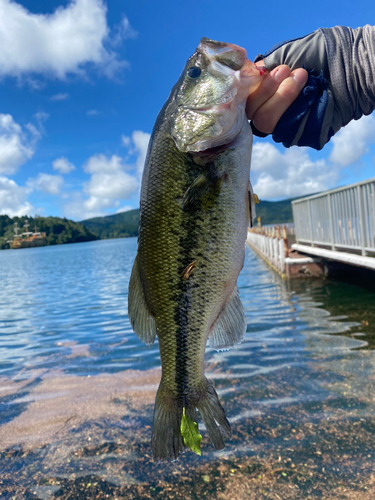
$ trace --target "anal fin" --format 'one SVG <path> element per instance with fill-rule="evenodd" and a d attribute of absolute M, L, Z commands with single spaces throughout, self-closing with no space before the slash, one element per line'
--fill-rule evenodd
<path fill-rule="evenodd" d="M 247 326 L 244 313 L 237 286 L 236 286 L 219 316 L 211 328 L 209 335 L 209 345 L 217 350 L 230 348 L 234 345 L 242 342 L 244 338 Z"/>
<path fill-rule="evenodd" d="M 156 335 L 156 326 L 155 319 L 149 310 L 145 298 L 139 271 L 138 260 L 138 256 L 137 254 L 133 267 L 129 284 L 128 303 L 128 314 L 132 328 L 136 334 L 142 341 L 148 345 L 150 345 L 154 343 Z"/>

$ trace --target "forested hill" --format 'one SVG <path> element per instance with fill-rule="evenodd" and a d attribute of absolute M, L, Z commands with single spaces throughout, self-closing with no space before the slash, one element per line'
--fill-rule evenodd
<path fill-rule="evenodd" d="M 111 238 L 118 238 L 136 236 L 138 231 L 139 209 L 135 209 L 117 214 L 103 217 L 98 217 L 81 221 L 81 224 L 85 225 L 90 231 L 102 239 Z M 262 201 L 256 206 L 257 215 L 261 217 L 261 224 L 264 225 L 268 224 L 292 222 L 292 212 L 291 203 L 292 199 L 274 202 Z"/>
<path fill-rule="evenodd" d="M 12 240 L 14 235 L 14 224 L 17 223 L 21 234 L 23 231 L 23 226 L 26 220 L 29 222 L 29 230 L 34 232 L 34 227 L 37 226 L 37 230 L 46 233 L 46 237 L 47 245 L 51 245 L 69 243 L 90 241 L 100 239 L 82 224 L 64 218 L 52 217 L 40 217 L 34 218 L 29 216 L 15 217 L 11 218 L 6 215 L 0 215 L 0 249 L 9 248 L 8 240 Z"/>
<path fill-rule="evenodd" d="M 102 239 L 113 238 L 119 238 L 137 236 L 138 232 L 139 209 L 137 209 L 103 217 L 98 217 L 85 220 L 80 222 L 94 234 Z"/>
<path fill-rule="evenodd" d="M 256 210 L 257 216 L 261 216 L 261 224 L 263 225 L 293 222 L 292 209 L 291 203 L 294 198 L 288 199 L 274 202 L 270 201 L 265 201 L 261 200 L 259 204 L 256 205 Z"/>
<path fill-rule="evenodd" d="M 29 216 L 15 217 L 11 218 L 6 215 L 0 215 L 0 249 L 9 248 L 8 240 L 12 240 L 14 235 L 14 224 L 17 223 L 21 233 L 26 220 L 28 221 L 30 230 L 34 232 L 34 227 L 37 226 L 38 231 L 46 233 L 47 245 L 91 241 L 99 239 L 118 238 L 137 236 L 139 215 L 139 209 L 135 209 L 117 214 L 103 217 L 98 217 L 77 222 L 65 218 L 51 217 L 40 217 L 34 218 Z M 257 215 L 261 217 L 261 225 L 277 223 L 293 222 L 291 204 L 292 199 L 275 202 L 261 201 L 256 207 Z"/>

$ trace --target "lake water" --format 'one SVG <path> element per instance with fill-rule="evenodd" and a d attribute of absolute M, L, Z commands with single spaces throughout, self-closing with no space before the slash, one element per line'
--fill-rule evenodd
<path fill-rule="evenodd" d="M 374 499 L 375 431 L 375 292 L 352 284 L 325 280 L 284 282 L 250 248 L 238 282 L 248 324 L 245 342 L 226 353 L 206 349 L 206 373 L 213 381 L 232 426 L 233 436 L 223 451 L 214 451 L 203 428 L 202 457 L 187 452 L 172 464 L 154 464 L 151 459 L 150 441 L 154 398 L 160 376 L 160 362 L 157 343 L 151 347 L 144 346 L 132 331 L 127 315 L 127 287 L 136 250 L 136 238 L 0 252 L 0 499 L 160 499 L 298 499 L 314 498 L 337 499 Z"/>

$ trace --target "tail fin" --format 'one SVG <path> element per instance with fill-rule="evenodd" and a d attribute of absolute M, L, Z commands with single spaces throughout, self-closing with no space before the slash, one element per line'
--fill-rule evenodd
<path fill-rule="evenodd" d="M 152 449 L 154 461 L 176 460 L 180 454 L 184 452 L 185 448 L 180 429 L 180 425 L 183 413 L 183 408 L 177 405 L 177 400 L 171 402 L 169 397 L 168 403 L 163 396 L 160 386 L 156 396 L 154 414 L 154 419 L 152 437 Z"/>
<path fill-rule="evenodd" d="M 204 422 L 209 436 L 216 449 L 223 449 L 225 446 L 221 432 L 219 428 L 219 425 L 223 433 L 227 438 L 231 438 L 231 428 L 229 422 L 226 417 L 225 412 L 218 398 L 217 394 L 211 381 L 207 380 L 207 391 L 204 398 L 197 404 L 198 409 Z"/>
<path fill-rule="evenodd" d="M 184 452 L 186 448 L 181 432 L 181 421 L 183 413 L 183 408 L 181 403 L 176 399 L 173 400 L 169 394 L 167 398 L 164 392 L 160 385 L 156 398 L 154 414 L 154 419 L 152 439 L 152 449 L 154 461 L 176 460 L 180 454 Z M 231 437 L 231 429 L 223 408 L 220 403 L 216 392 L 211 382 L 205 379 L 206 391 L 197 398 L 192 394 L 188 399 L 186 403 L 185 412 L 188 417 L 195 422 L 197 422 L 197 407 L 200 412 L 210 438 L 216 449 L 223 449 L 225 446 L 219 426 L 220 426 L 224 435 L 229 438 Z"/>

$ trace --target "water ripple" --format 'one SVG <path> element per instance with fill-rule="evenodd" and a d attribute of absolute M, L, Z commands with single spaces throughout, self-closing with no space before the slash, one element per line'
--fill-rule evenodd
<path fill-rule="evenodd" d="M 52 414 L 44 423 L 53 455 L 55 434 L 63 432 L 69 458 L 80 445 L 84 450 L 95 426 L 101 443 L 115 440 L 109 434 L 120 435 L 119 442 L 127 435 L 124 429 L 139 425 L 138 446 L 142 448 L 152 420 L 152 405 L 160 374 L 160 360 L 157 341 L 150 347 L 144 345 L 133 332 L 127 314 L 127 292 L 131 269 L 136 250 L 136 240 L 132 238 L 14 251 L 0 252 L 0 271 L 2 278 L 0 293 L 0 432 L 20 420 L 35 421 L 35 436 L 30 423 L 30 435 L 22 435 L 22 440 L 37 440 L 41 427 L 37 410 L 51 405 L 43 415 Z M 238 283 L 247 323 L 245 342 L 228 351 L 218 352 L 208 347 L 206 353 L 207 376 L 213 380 L 235 432 L 241 433 L 224 452 L 209 452 L 208 460 L 235 454 L 253 456 L 255 447 L 290 446 L 290 437 L 271 438 L 256 437 L 255 424 L 262 428 L 268 420 L 295 422 L 325 422 L 328 417 L 365 418 L 375 412 L 373 375 L 375 359 L 370 348 L 373 343 L 367 329 L 368 315 L 375 298 L 351 287 L 321 280 L 287 283 L 272 271 L 249 249 Z M 55 470 L 69 478 L 71 473 L 85 475 L 83 471 L 70 468 L 68 459 L 55 458 Z M 99 452 L 95 469 L 106 475 L 105 458 Z M 137 451 L 124 451 L 128 465 L 137 458 Z M 277 423 L 269 432 L 273 435 L 281 424 Z M 82 411 L 87 421 L 77 420 Z M 91 382 L 97 391 L 90 396 Z M 13 436 L 13 427 L 3 435 Z M 143 373 L 145 378 L 143 385 L 138 381 Z M 308 442 L 308 438 L 301 439 L 298 444 Z M 97 404 L 100 393 L 101 406 Z M 139 399 L 132 399 L 135 392 Z"/>

